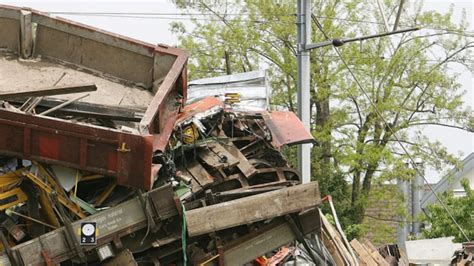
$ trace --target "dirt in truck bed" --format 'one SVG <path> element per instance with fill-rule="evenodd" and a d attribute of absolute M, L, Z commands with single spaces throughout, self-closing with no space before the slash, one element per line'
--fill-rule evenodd
<path fill-rule="evenodd" d="M 148 90 L 135 86 L 129 86 L 112 77 L 108 77 L 90 74 L 85 71 L 81 71 L 79 66 L 75 69 L 56 62 L 52 62 L 47 60 L 33 59 L 20 59 L 16 56 L 10 54 L 0 53 L 0 91 L 22 91 L 28 89 L 38 89 L 46 87 L 50 87 L 54 85 L 62 85 L 88 83 L 94 83 L 97 87 L 97 91 L 90 92 L 90 96 L 84 98 L 80 101 L 85 102 L 108 105 L 114 105 L 131 106 L 146 109 L 153 98 L 153 93 Z M 65 95 L 55 96 L 55 98 L 66 99 L 77 97 L 77 94 L 69 94 Z"/>

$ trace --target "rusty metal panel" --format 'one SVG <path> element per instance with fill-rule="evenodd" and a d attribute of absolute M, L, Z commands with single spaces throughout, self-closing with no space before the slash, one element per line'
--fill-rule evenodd
<path fill-rule="evenodd" d="M 274 145 L 277 147 L 281 147 L 285 145 L 289 145 L 305 143 L 313 142 L 314 139 L 308 130 L 305 129 L 302 123 L 299 119 L 293 112 L 287 111 L 276 111 L 269 113 L 264 113 L 263 117 L 268 128 L 271 132 L 273 140 Z"/>
<path fill-rule="evenodd" d="M 58 164 L 98 173 L 117 176 L 118 184 L 128 186 L 151 189 L 153 181 L 151 170 L 152 166 L 153 140 L 152 135 L 133 135 L 114 130 L 76 124 L 56 119 L 36 117 L 4 110 L 0 110 L 0 153 L 38 161 Z"/>

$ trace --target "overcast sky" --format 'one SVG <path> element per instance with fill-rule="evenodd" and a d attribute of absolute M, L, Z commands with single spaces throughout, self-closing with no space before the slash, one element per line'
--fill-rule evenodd
<path fill-rule="evenodd" d="M 34 1 L 0 0 L 0 3 L 10 5 L 28 7 L 47 12 L 117 12 L 142 13 L 147 12 L 158 13 L 180 13 L 171 1 L 167 0 L 141 1 L 86 1 L 54 1 L 38 0 Z M 81 16 L 75 15 L 57 15 L 116 33 L 154 44 L 162 43 L 174 46 L 177 42 L 176 36 L 172 35 L 169 30 L 169 23 L 177 18 L 170 15 L 169 19 L 163 18 L 135 18 L 113 17 L 101 17 L 86 15 Z M 474 134 L 452 129 L 448 129 L 436 127 L 429 127 L 425 129 L 425 133 L 431 137 L 440 141 L 448 147 L 449 151 L 457 154 L 461 153 L 465 156 L 474 151 Z M 463 8 L 466 12 L 471 25 L 469 31 L 473 31 L 473 22 L 474 0 L 425 0 L 425 9 L 432 9 L 442 12 L 446 12 L 451 4 L 454 4 L 454 10 L 455 20 L 460 18 Z M 467 92 L 465 98 L 466 104 L 474 108 L 473 77 L 471 73 L 466 71 L 460 77 L 460 81 L 463 85 L 463 89 Z M 431 182 L 435 182 L 440 177 L 438 173 L 428 170 L 425 175 Z M 182 17 L 178 17 L 186 24 L 191 25 L 189 21 Z"/>

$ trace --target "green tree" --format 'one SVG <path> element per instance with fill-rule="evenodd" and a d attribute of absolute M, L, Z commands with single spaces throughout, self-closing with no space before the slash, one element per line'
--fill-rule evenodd
<path fill-rule="evenodd" d="M 413 156 L 438 169 L 442 169 L 457 162 L 456 158 L 447 152 L 443 145 L 429 140 L 423 133 L 422 129 L 427 126 L 447 126 L 473 132 L 474 120 L 471 111 L 463 105 L 462 98 L 464 93 L 457 79 L 458 75 L 449 70 L 455 64 L 472 71 L 470 51 L 474 44 L 472 33 L 466 31 L 467 26 L 465 15 L 459 23 L 452 22 L 452 11 L 442 14 L 432 11 L 423 11 L 421 1 L 406 3 L 400 20 L 399 29 L 421 24 L 427 28 L 422 31 L 366 41 L 359 44 L 350 44 L 337 48 L 366 93 L 361 90 L 340 59 L 334 48 L 328 47 L 311 51 L 311 82 L 312 132 L 317 141 L 312 153 L 312 178 L 319 181 L 325 192 L 339 194 L 335 199 L 343 208 L 346 224 L 360 224 L 364 217 L 366 202 L 373 183 L 400 178 L 409 178 L 415 173 L 406 166 L 407 157 L 396 143 L 395 133 Z M 266 68 L 273 88 L 271 102 L 274 107 L 296 111 L 296 48 L 295 1 L 237 1 L 218 1 L 212 5 L 207 1 L 197 1 L 190 4 L 185 1 L 176 1 L 179 7 L 192 14 L 194 27 L 189 30 L 180 22 L 173 23 L 172 29 L 179 37 L 180 46 L 190 51 L 189 71 L 191 79 Z M 320 42 L 330 38 L 358 36 L 386 31 L 379 9 L 373 1 L 359 0 L 314 0 L 313 4 L 315 17 L 324 33 L 313 23 L 313 42 Z M 394 23 L 399 1 L 385 0 L 383 4 L 389 23 Z M 350 192 L 346 187 L 349 180 Z"/>
<path fill-rule="evenodd" d="M 441 196 L 455 219 L 463 229 L 469 239 L 474 239 L 474 221 L 473 217 L 474 203 L 474 192 L 470 187 L 469 182 L 466 178 L 461 181 L 462 186 L 466 192 L 466 196 L 462 197 L 454 197 L 452 192 L 446 193 Z M 423 221 L 430 226 L 423 230 L 423 236 L 427 238 L 433 238 L 454 236 L 457 243 L 467 241 L 458 228 L 447 213 L 443 206 L 439 203 L 435 203 L 427 206 L 428 215 L 423 217 Z"/>

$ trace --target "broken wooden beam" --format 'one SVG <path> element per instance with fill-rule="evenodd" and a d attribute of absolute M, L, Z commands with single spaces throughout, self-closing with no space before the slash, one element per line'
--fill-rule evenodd
<path fill-rule="evenodd" d="M 25 90 L 25 91 L 4 92 L 0 92 L 0 100 L 5 100 L 16 99 L 26 97 L 36 97 L 67 94 L 76 93 L 95 91 L 97 90 L 96 84 L 89 83 L 87 84 L 78 84 L 59 86 L 42 88 Z"/>
<path fill-rule="evenodd" d="M 143 116 L 145 109 L 136 108 L 127 106 L 109 105 L 105 105 L 86 102 L 73 102 L 55 111 L 55 115 L 67 115 L 79 117 L 94 118 L 139 122 Z M 48 97 L 45 97 L 36 107 L 37 112 L 43 112 L 49 109 L 64 103 L 68 100 Z M 18 107 L 24 103 L 26 99 L 16 99 L 12 100 L 9 100 L 9 103 Z"/>
<path fill-rule="evenodd" d="M 297 212 L 320 205 L 321 199 L 317 181 L 312 183 L 298 185 L 278 190 L 247 197 L 187 211 L 185 211 L 187 228 L 189 236 L 193 236 L 200 235 L 233 227 L 284 215 Z"/>

